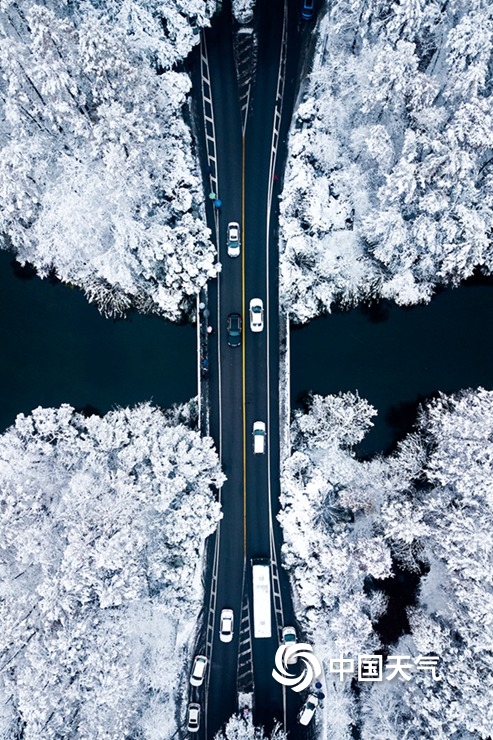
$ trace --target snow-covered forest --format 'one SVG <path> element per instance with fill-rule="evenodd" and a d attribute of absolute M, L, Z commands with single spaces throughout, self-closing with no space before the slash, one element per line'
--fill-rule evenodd
<path fill-rule="evenodd" d="M 240 714 L 236 714 L 231 717 L 225 725 L 215 736 L 215 740 L 287 740 L 287 736 L 281 726 L 277 725 L 270 734 L 266 734 L 262 727 L 256 727 L 253 723 L 251 714 L 246 718 Z"/>
<path fill-rule="evenodd" d="M 31 262 L 42 277 L 53 271 L 60 279 L 78 286 L 107 315 L 122 313 L 131 306 L 177 320 L 200 287 L 217 272 L 215 253 L 205 221 L 203 188 L 192 146 L 191 134 L 183 115 L 191 82 L 186 74 L 174 68 L 199 41 L 199 29 L 208 23 L 216 5 L 215 0 L 166 0 L 126 0 L 122 2 L 82 0 L 5 1 L 0 10 L 0 225 L 4 247 L 14 249 L 20 262 Z"/>
<path fill-rule="evenodd" d="M 166 414 L 146 403 L 138 407 L 85 418 L 66 405 L 58 409 L 37 409 L 29 416 L 19 415 L 14 426 L 0 436 L 0 634 L 0 736 L 3 740 L 72 737 L 92 739 L 136 737 L 157 740 L 172 737 L 184 720 L 180 715 L 180 679 L 202 602 L 202 563 L 205 538 L 214 530 L 221 513 L 210 487 L 224 481 L 211 438 L 202 438 L 187 426 L 188 406 Z"/>
<path fill-rule="evenodd" d="M 252 20 L 254 13 L 256 2 L 256 0 L 232 0 L 232 10 L 234 18 L 241 24 L 247 23 Z"/>
<path fill-rule="evenodd" d="M 296 413 L 291 432 L 296 451 L 285 461 L 282 477 L 281 521 L 285 542 L 282 556 L 293 580 L 296 607 L 307 637 L 315 644 L 315 652 L 324 662 L 327 682 L 325 708 L 319 711 L 318 723 L 325 720 L 327 737 L 333 740 L 351 739 L 353 726 L 358 726 L 363 740 L 479 739 L 490 738 L 493 721 L 493 588 L 493 392 L 481 389 L 438 398 L 421 411 L 415 432 L 402 441 L 393 456 L 358 461 L 352 449 L 369 428 L 374 411 L 367 402 L 350 393 L 327 397 L 313 396 L 310 410 Z M 380 580 L 395 577 L 396 569 L 418 576 L 419 586 L 415 599 L 411 599 L 398 641 L 382 642 L 379 620 L 389 606 Z M 338 673 L 329 673 L 330 659 L 354 658 L 356 671 L 358 655 L 382 653 L 387 671 L 382 682 L 358 683 L 359 693 L 351 689 L 351 674 L 341 682 Z M 439 656 L 435 680 L 431 670 L 415 669 L 410 680 L 386 678 L 396 655 L 409 657 L 411 663 L 421 656 Z"/>
<path fill-rule="evenodd" d="M 281 211 L 281 301 L 294 319 L 303 322 L 337 304 L 347 307 L 367 298 L 386 297 L 402 305 L 430 300 L 435 284 L 455 284 L 471 275 L 476 266 L 488 273 L 492 272 L 493 167 L 492 72 L 493 7 L 489 0 L 419 1 L 413 0 L 337 0 L 329 4 L 317 27 L 318 39 L 313 68 L 293 123 Z"/>

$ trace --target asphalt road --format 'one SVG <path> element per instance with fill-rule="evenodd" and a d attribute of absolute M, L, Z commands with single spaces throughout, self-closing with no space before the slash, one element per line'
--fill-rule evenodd
<path fill-rule="evenodd" d="M 213 94 L 216 143 L 218 150 L 218 193 L 223 203 L 219 219 L 218 248 L 220 261 L 223 267 L 219 278 L 209 284 L 209 298 L 210 322 L 216 332 L 209 344 L 211 433 L 220 452 L 223 470 L 228 479 L 220 492 L 223 515 L 218 537 L 219 565 L 217 576 L 217 597 L 209 679 L 207 709 L 207 737 L 211 737 L 237 709 L 236 675 L 239 638 L 238 621 L 241 605 L 244 556 L 243 453 L 242 405 L 242 349 L 227 347 L 226 330 L 226 318 L 231 312 L 242 313 L 242 260 L 229 258 L 226 251 L 226 228 L 229 221 L 241 221 L 242 187 L 242 145 L 240 111 L 232 45 L 233 35 L 230 13 L 224 12 L 208 32 L 206 38 Z M 234 638 L 231 644 L 220 643 L 218 637 L 220 611 L 224 608 L 233 608 L 236 621 Z"/>
<path fill-rule="evenodd" d="M 227 480 L 220 493 L 224 517 L 212 546 L 217 548 L 217 578 L 208 577 L 205 620 L 213 624 L 209 678 L 203 694 L 192 697 L 205 705 L 203 729 L 210 739 L 237 709 L 237 675 L 241 610 L 246 594 L 251 598 L 251 557 L 272 557 L 280 563 L 281 534 L 276 519 L 279 489 L 279 340 L 277 202 L 286 152 L 285 142 L 293 108 L 302 38 L 297 1 L 272 0 L 258 4 L 255 26 L 258 42 L 258 58 L 244 140 L 242 134 L 239 94 L 233 50 L 234 31 L 228 2 L 205 35 L 213 103 L 217 159 L 218 195 L 223 203 L 219 215 L 218 244 L 222 273 L 209 286 L 210 323 L 215 330 L 209 349 L 211 433 L 219 450 Z M 282 687 L 271 678 L 275 652 L 279 644 L 279 619 L 272 610 L 272 639 L 251 639 L 253 651 L 254 721 L 270 731 L 275 721 L 285 722 L 292 738 L 299 737 L 295 717 L 301 699 L 291 691 L 285 707 Z M 232 311 L 243 314 L 243 347 L 229 348 L 226 338 L 226 318 Z M 226 606 L 234 610 L 236 622 L 233 643 L 225 644 L 218 640 L 219 614 Z M 226 250 L 226 228 L 229 221 L 239 221 L 242 233 L 241 258 L 228 258 Z M 265 312 L 265 330 L 254 335 L 249 329 L 248 304 L 252 297 L 263 299 Z M 257 419 L 267 423 L 267 447 L 265 455 L 253 455 L 252 426 Z M 294 624 L 288 580 L 279 568 L 284 624 Z M 281 113 L 277 159 L 271 155 L 276 104 Z M 287 11 L 286 62 L 281 62 L 285 7 Z M 284 69 L 286 85 L 280 87 L 279 78 Z M 214 222 L 211 203 L 208 204 L 210 223 Z M 281 104 L 278 92 L 284 90 Z"/>

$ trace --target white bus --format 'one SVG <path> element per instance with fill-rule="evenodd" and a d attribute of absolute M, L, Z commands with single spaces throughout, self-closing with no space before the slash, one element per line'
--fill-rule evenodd
<path fill-rule="evenodd" d="M 253 600 L 254 638 L 271 638 L 271 604 L 270 581 L 270 559 L 252 559 Z"/>

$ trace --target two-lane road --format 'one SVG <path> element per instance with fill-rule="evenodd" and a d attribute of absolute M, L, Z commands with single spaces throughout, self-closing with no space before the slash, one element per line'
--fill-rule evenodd
<path fill-rule="evenodd" d="M 203 52 L 207 54 L 213 112 L 216 149 L 213 155 L 209 144 L 204 159 L 217 179 L 216 194 L 223 202 L 214 222 L 210 204 L 210 223 L 218 226 L 216 237 L 222 271 L 209 288 L 210 323 L 216 331 L 210 343 L 210 423 L 227 479 L 220 494 L 224 516 L 214 542 L 214 565 L 207 585 L 206 614 L 209 639 L 204 647 L 211 662 L 205 690 L 203 731 L 210 739 L 237 709 L 237 675 L 240 646 L 240 612 L 249 598 L 251 611 L 251 557 L 270 557 L 275 575 L 280 561 L 280 533 L 275 517 L 278 510 L 279 478 L 279 330 L 277 277 L 278 251 L 275 235 L 278 181 L 276 163 L 286 155 L 282 147 L 290 121 L 296 85 L 291 78 L 288 91 L 285 82 L 297 67 L 300 46 L 297 16 L 298 3 L 293 1 L 274 0 L 259 4 L 254 27 L 258 44 L 257 73 L 252 85 L 250 112 L 243 132 L 233 50 L 235 31 L 228 2 L 204 36 Z M 292 737 L 296 736 L 294 718 L 300 697 L 291 697 L 286 709 L 285 693 L 271 676 L 282 624 L 292 623 L 293 614 L 287 578 L 281 570 L 271 583 L 278 596 L 272 606 L 272 638 L 245 640 L 245 619 L 242 624 L 242 660 L 253 648 L 254 721 L 270 731 L 275 721 L 286 722 Z M 243 320 L 242 348 L 230 348 L 226 340 L 226 319 L 231 312 L 241 313 Z M 233 643 L 223 644 L 219 639 L 219 619 L 222 608 L 233 608 L 236 622 Z M 240 222 L 242 238 L 240 258 L 230 258 L 226 250 L 226 229 L 229 221 Z M 261 298 L 264 304 L 264 331 L 257 333 L 250 331 L 248 309 L 252 297 Z M 257 419 L 267 423 L 266 454 L 253 454 L 252 427 Z"/>

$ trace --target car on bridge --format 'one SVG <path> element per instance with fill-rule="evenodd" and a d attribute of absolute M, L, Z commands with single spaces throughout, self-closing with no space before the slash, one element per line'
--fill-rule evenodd
<path fill-rule="evenodd" d="M 204 680 L 207 664 L 207 660 L 206 656 L 201 655 L 197 655 L 194 660 L 192 671 L 190 677 L 190 684 L 194 686 L 201 686 Z"/>
<path fill-rule="evenodd" d="M 253 425 L 253 450 L 254 454 L 264 454 L 265 450 L 266 426 L 264 422 L 260 421 L 256 421 Z"/>
<path fill-rule="evenodd" d="M 315 713 L 316 709 L 318 705 L 318 697 L 314 694 L 310 694 L 307 699 L 298 715 L 298 721 L 300 725 L 306 726 L 310 723 Z"/>
<path fill-rule="evenodd" d="M 230 257 L 239 257 L 240 253 L 240 230 L 238 222 L 229 222 L 227 228 L 227 252 Z"/>
<path fill-rule="evenodd" d="M 249 308 L 250 320 L 250 327 L 252 332 L 259 332 L 263 331 L 264 325 L 264 312 L 263 301 L 259 298 L 254 298 L 250 300 Z"/>
<path fill-rule="evenodd" d="M 194 733 L 199 731 L 200 724 L 200 713 L 201 709 L 199 704 L 195 703 L 191 703 L 188 705 L 187 718 L 187 730 Z"/>
<path fill-rule="evenodd" d="M 237 347 L 241 345 L 241 337 L 242 323 L 241 316 L 237 313 L 233 313 L 228 316 L 227 323 L 227 344 L 231 347 Z"/>
<path fill-rule="evenodd" d="M 296 631 L 294 627 L 290 626 L 284 626 L 282 630 L 282 641 L 284 645 L 292 645 L 296 644 L 297 640 Z M 288 665 L 296 664 L 298 659 L 296 654 L 292 655 L 287 662 Z"/>
<path fill-rule="evenodd" d="M 314 0 L 302 0 L 301 16 L 303 20 L 308 21 L 312 19 L 314 12 Z"/>
<path fill-rule="evenodd" d="M 220 623 L 219 636 L 221 641 L 227 643 L 231 642 L 233 638 L 234 628 L 234 613 L 232 609 L 226 608 L 221 611 Z"/>

